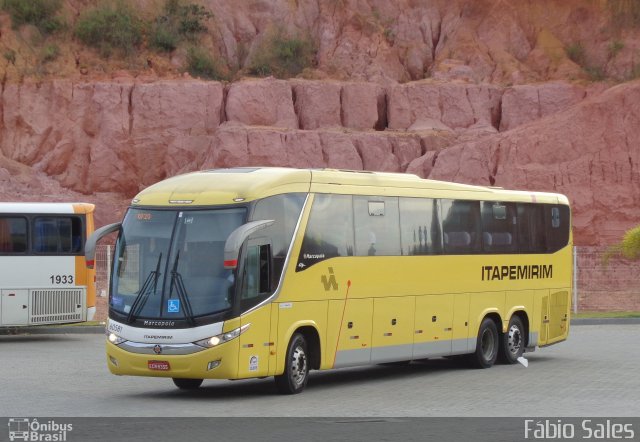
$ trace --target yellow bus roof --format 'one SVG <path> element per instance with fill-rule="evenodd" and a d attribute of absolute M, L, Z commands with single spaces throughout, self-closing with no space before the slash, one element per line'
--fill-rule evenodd
<path fill-rule="evenodd" d="M 511 191 L 493 187 L 468 185 L 420 178 L 416 175 L 399 173 L 356 171 L 329 169 L 302 169 L 267 167 L 216 169 L 190 173 L 173 177 L 153 185 L 140 192 L 133 200 L 133 205 L 156 206 L 201 206 L 234 204 L 283 193 L 296 192 L 308 192 L 419 197 L 447 198 L 552 203 L 568 204 L 567 198 L 563 195 L 551 193 L 524 191 Z"/>

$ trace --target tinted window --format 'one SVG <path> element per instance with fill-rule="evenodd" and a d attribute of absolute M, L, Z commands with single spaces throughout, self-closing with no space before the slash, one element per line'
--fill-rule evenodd
<path fill-rule="evenodd" d="M 277 195 L 263 199 L 257 202 L 254 208 L 251 220 L 275 220 L 274 224 L 263 230 L 257 232 L 256 236 L 269 238 L 273 255 L 273 269 L 274 273 L 273 284 L 277 285 L 281 275 L 286 257 L 304 202 L 306 194 L 300 193 Z"/>
<path fill-rule="evenodd" d="M 558 205 L 544 205 L 544 210 L 547 244 L 547 252 L 554 252 L 566 246 L 568 241 L 570 226 L 570 214 L 568 206 Z"/>
<path fill-rule="evenodd" d="M 33 242 L 33 248 L 35 253 L 56 254 L 66 254 L 70 253 L 77 254 L 82 251 L 82 223 L 79 217 L 36 217 L 34 221 Z"/>
<path fill-rule="evenodd" d="M 389 256 L 400 255 L 400 235 L 398 197 L 383 197 L 353 196 L 354 211 L 356 256 Z"/>
<path fill-rule="evenodd" d="M 27 249 L 27 219 L 20 217 L 0 217 L 0 253 L 6 254 L 19 253 L 25 253 Z"/>
<path fill-rule="evenodd" d="M 316 263 L 329 258 L 340 256 L 352 256 L 354 249 L 353 220 L 352 197 L 348 195 L 317 194 L 314 200 L 302 245 L 296 271 L 301 271 Z"/>
<path fill-rule="evenodd" d="M 522 253 L 543 253 L 547 251 L 547 245 L 544 221 L 544 209 L 541 205 L 529 204 L 517 204 L 518 236 L 519 251 Z"/>
<path fill-rule="evenodd" d="M 511 203 L 493 202 L 484 202 L 481 204 L 482 226 L 482 237 L 483 251 L 486 253 L 511 253 L 517 251 L 516 232 L 516 209 L 515 204 Z"/>
<path fill-rule="evenodd" d="M 399 198 L 401 234 L 401 253 L 404 255 L 429 255 L 442 253 L 442 238 L 438 213 L 438 207 L 437 200 L 432 199 L 414 198 Z"/>
<path fill-rule="evenodd" d="M 442 199 L 441 205 L 443 224 L 443 240 L 445 253 L 458 254 L 479 253 L 481 244 L 479 231 L 480 225 L 480 207 L 478 201 L 448 200 Z"/>

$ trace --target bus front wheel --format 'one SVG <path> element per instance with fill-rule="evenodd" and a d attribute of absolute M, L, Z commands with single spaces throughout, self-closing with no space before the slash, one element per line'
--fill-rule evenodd
<path fill-rule="evenodd" d="M 282 394 L 296 394 L 302 392 L 306 385 L 308 380 L 309 366 L 309 356 L 307 350 L 307 344 L 303 334 L 297 333 L 292 337 L 288 347 L 285 363 L 285 369 L 282 375 L 275 376 L 275 381 L 278 392 Z"/>
<path fill-rule="evenodd" d="M 188 390 L 194 390 L 200 387 L 203 382 L 203 379 L 196 379 L 176 378 L 172 378 L 174 383 L 179 389 Z"/>
<path fill-rule="evenodd" d="M 525 346 L 525 329 L 522 321 L 520 317 L 515 315 L 511 317 L 508 327 L 507 332 L 502 335 L 500 350 L 500 361 L 507 364 L 512 364 L 516 363 L 518 358 L 522 356 Z"/>
<path fill-rule="evenodd" d="M 478 368 L 489 368 L 494 364 L 497 358 L 499 346 L 499 336 L 495 322 L 490 318 L 485 318 L 482 322 L 479 329 L 476 346 L 476 351 L 471 356 L 471 362 Z"/>

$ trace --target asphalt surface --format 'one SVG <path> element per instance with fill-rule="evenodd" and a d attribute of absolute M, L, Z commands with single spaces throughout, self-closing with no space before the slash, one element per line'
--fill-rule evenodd
<path fill-rule="evenodd" d="M 0 378 L 2 382 L 0 408 L 0 416 L 82 416 L 195 417 L 241 416 L 352 417 L 465 416 L 640 416 L 640 377 L 636 375 L 640 360 L 640 353 L 635 350 L 640 339 L 640 324 L 573 326 L 567 342 L 526 354 L 529 367 L 497 365 L 487 370 L 470 369 L 451 359 L 435 359 L 403 367 L 387 366 L 372 366 L 312 373 L 307 390 L 296 396 L 277 396 L 272 378 L 241 381 L 207 380 L 198 391 L 186 392 L 176 389 L 170 379 L 113 376 L 107 371 L 104 352 L 104 335 L 97 334 L 0 335 Z"/>

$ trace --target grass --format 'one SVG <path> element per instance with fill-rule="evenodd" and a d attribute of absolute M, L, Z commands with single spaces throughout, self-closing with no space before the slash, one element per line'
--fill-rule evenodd
<path fill-rule="evenodd" d="M 126 55 L 133 53 L 135 49 L 141 45 L 143 36 L 143 23 L 138 17 L 136 11 L 129 6 L 123 1 L 119 1 L 114 4 L 104 4 L 81 15 L 75 27 L 75 36 L 82 42 L 87 45 L 98 49 L 103 56 L 107 57 L 116 51 Z"/>
<path fill-rule="evenodd" d="M 36 26 L 41 33 L 46 35 L 55 32 L 63 27 L 63 23 L 56 16 L 61 7 L 62 0 L 0 0 L 2 9 L 8 13 L 11 17 L 13 27 L 17 27 L 28 24 Z"/>
<path fill-rule="evenodd" d="M 213 14 L 203 6 L 195 4 L 185 4 L 180 0 L 166 0 L 164 7 L 163 14 L 157 17 L 151 28 L 150 39 L 151 46 L 163 52 L 170 52 L 176 49 L 179 43 L 185 40 L 194 41 L 198 39 L 199 35 L 207 31 L 206 21 L 212 18 Z"/>
<path fill-rule="evenodd" d="M 304 69 L 312 66 L 315 58 L 316 51 L 314 43 L 308 37 L 287 36 L 280 32 L 276 32 L 269 35 L 251 61 L 249 67 L 249 73 L 253 75 L 262 76 L 267 76 L 272 75 L 278 78 L 289 78 L 294 77 L 303 71 Z"/>
<path fill-rule="evenodd" d="M 187 57 L 187 70 L 191 76 L 214 80 L 224 80 L 225 78 L 216 60 L 205 50 L 198 47 L 193 47 L 188 50 Z"/>
<path fill-rule="evenodd" d="M 587 318 L 640 318 L 640 312 L 636 311 L 607 312 L 601 312 L 580 312 L 576 314 L 572 314 L 572 318 L 578 318 L 582 319 Z"/>

